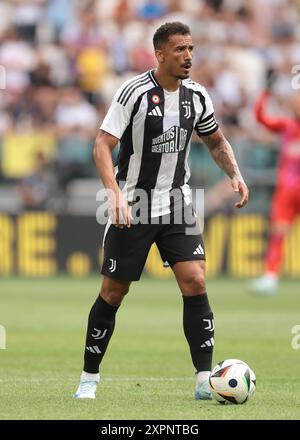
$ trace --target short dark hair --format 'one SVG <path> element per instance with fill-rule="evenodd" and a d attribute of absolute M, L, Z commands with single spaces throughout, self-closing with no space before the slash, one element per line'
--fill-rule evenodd
<path fill-rule="evenodd" d="M 185 35 L 189 35 L 191 34 L 189 26 L 186 25 L 180 22 L 167 22 L 159 27 L 156 31 L 153 37 L 153 41 L 154 49 L 159 49 L 161 48 L 163 44 L 167 43 L 168 40 L 170 36 L 177 34 Z"/>

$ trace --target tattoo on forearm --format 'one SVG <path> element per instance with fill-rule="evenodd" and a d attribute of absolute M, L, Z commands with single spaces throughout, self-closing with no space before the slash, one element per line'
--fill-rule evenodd
<path fill-rule="evenodd" d="M 210 136 L 203 137 L 203 140 L 209 149 L 212 156 L 215 161 L 224 171 L 230 178 L 237 177 L 241 178 L 241 174 L 237 163 L 231 146 L 222 133 L 218 131 Z"/>

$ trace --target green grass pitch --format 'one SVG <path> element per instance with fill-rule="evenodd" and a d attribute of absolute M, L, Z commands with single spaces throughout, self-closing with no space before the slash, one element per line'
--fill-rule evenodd
<path fill-rule="evenodd" d="M 123 419 L 180 419 L 300 419 L 300 349 L 292 349 L 292 328 L 300 323 L 299 282 L 285 280 L 281 282 L 279 295 L 273 298 L 256 298 L 247 293 L 244 281 L 225 278 L 207 281 L 211 306 L 214 311 L 216 324 L 214 364 L 227 358 L 239 358 L 249 363 L 257 375 L 257 389 L 254 399 L 243 405 L 220 405 L 214 401 L 199 402 L 194 400 L 194 371 L 182 327 L 182 299 L 174 280 L 152 280 L 146 277 L 133 285 L 117 315 L 117 326 L 101 368 L 102 378 L 95 401 L 75 400 L 71 397 L 77 387 L 82 364 L 87 315 L 99 289 L 101 278 L 95 276 L 85 279 L 72 279 L 64 276 L 46 280 L 15 279 L 9 278 L 0 280 L 0 324 L 5 326 L 7 334 L 6 349 L 0 350 L 0 419 L 93 419 L 100 420 Z"/>

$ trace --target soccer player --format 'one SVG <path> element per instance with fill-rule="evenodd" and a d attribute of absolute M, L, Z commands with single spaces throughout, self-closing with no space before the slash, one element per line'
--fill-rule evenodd
<path fill-rule="evenodd" d="M 300 213 L 300 93 L 296 94 L 293 98 L 291 104 L 294 116 L 289 118 L 285 117 L 272 117 L 268 115 L 266 110 L 267 102 L 271 94 L 270 90 L 266 89 L 261 95 L 256 103 L 255 110 L 257 120 L 270 130 L 279 134 L 281 141 L 276 188 L 273 196 L 271 212 L 271 229 L 265 261 L 265 273 L 250 284 L 250 288 L 253 292 L 264 295 L 273 295 L 277 293 L 278 285 L 278 279 L 283 258 L 283 249 L 284 239 L 289 231 L 295 219 Z"/>
<path fill-rule="evenodd" d="M 192 133 L 194 129 L 206 144 L 215 161 L 230 177 L 233 189 L 241 195 L 235 206 L 240 209 L 248 202 L 248 190 L 240 172 L 231 147 L 223 135 L 215 118 L 212 102 L 205 88 L 189 79 L 189 72 L 192 65 L 193 45 L 189 27 L 179 22 L 162 24 L 154 34 L 153 41 L 158 67 L 125 82 L 117 92 L 96 139 L 94 150 L 94 158 L 104 185 L 108 191 L 110 219 L 106 228 L 104 242 L 104 260 L 102 268 L 103 280 L 99 296 L 91 309 L 88 320 L 83 371 L 75 398 L 94 398 L 99 378 L 99 367 L 114 330 L 116 313 L 132 282 L 139 279 L 152 243 L 156 243 L 163 261 L 167 261 L 173 271 L 183 298 L 183 325 L 196 375 L 195 399 L 212 399 L 208 386 L 208 379 L 211 369 L 214 340 L 214 322 L 206 291 L 205 280 L 205 250 L 200 231 L 189 234 L 189 225 L 198 226 L 192 208 L 188 182 L 190 174 L 187 161 Z M 133 224 L 133 210 L 142 189 L 147 196 L 146 204 L 148 224 L 142 221 Z M 120 146 L 117 171 L 115 177 L 112 159 L 112 151 L 120 140 Z M 182 210 L 186 211 L 182 222 L 177 222 L 175 216 Z M 119 185 L 125 183 L 122 191 Z"/>

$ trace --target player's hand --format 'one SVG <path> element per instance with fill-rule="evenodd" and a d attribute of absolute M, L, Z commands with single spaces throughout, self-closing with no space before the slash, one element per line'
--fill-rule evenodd
<path fill-rule="evenodd" d="M 116 194 L 114 191 L 110 191 L 110 193 L 108 196 L 108 213 L 113 225 L 121 229 L 125 227 L 131 227 L 131 222 L 132 218 L 131 213 L 131 208 L 119 190 Z"/>
<path fill-rule="evenodd" d="M 245 206 L 248 202 L 249 198 L 249 191 L 245 183 L 241 177 L 235 177 L 231 179 L 231 184 L 234 191 L 234 192 L 239 193 L 241 197 L 239 202 L 235 203 L 235 207 L 237 208 L 241 208 Z"/>

